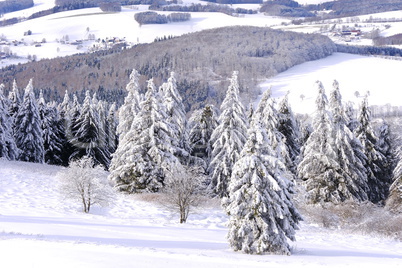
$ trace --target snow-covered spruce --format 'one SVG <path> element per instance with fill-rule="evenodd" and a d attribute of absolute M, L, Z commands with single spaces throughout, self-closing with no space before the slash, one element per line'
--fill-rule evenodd
<path fill-rule="evenodd" d="M 117 127 L 117 133 L 119 137 L 119 144 L 123 140 L 125 135 L 129 132 L 135 115 L 139 112 L 140 108 L 140 103 L 143 97 L 140 92 L 139 77 L 140 75 L 137 70 L 133 69 L 130 75 L 130 80 L 126 87 L 127 95 L 124 100 L 124 104 L 119 108 L 119 113 L 118 115 L 119 119 L 119 123 Z"/>
<path fill-rule="evenodd" d="M 348 123 L 348 117 L 345 112 L 339 87 L 339 83 L 335 80 L 333 83 L 333 89 L 330 94 L 330 110 L 332 114 L 332 131 L 333 141 L 335 142 L 334 147 L 341 174 L 345 183 L 347 188 L 344 194 L 346 199 L 352 199 L 358 201 L 367 201 L 368 197 L 369 187 L 368 189 L 366 170 L 364 166 L 366 162 L 366 158 L 364 154 L 362 145 L 351 130 L 347 127 Z M 348 191 L 351 194 L 347 194 Z"/>
<path fill-rule="evenodd" d="M 44 163 L 44 145 L 42 129 L 42 125 L 36 100 L 34 96 L 33 89 L 32 78 L 26 87 L 23 99 L 15 119 L 15 129 L 14 136 L 17 147 L 20 149 L 19 160 L 29 162 Z"/>
<path fill-rule="evenodd" d="M 257 108 L 254 114 L 260 114 L 261 118 L 261 124 L 265 127 L 268 137 L 267 141 L 271 147 L 275 152 L 276 156 L 285 164 L 288 169 L 294 173 L 296 172 L 296 168 L 294 163 L 290 156 L 288 148 L 285 143 L 286 140 L 284 135 L 279 131 L 279 120 L 280 122 L 279 114 L 275 106 L 275 100 L 271 97 L 272 91 L 269 89 L 265 91 Z"/>
<path fill-rule="evenodd" d="M 239 157 L 241 151 L 246 141 L 247 131 L 247 122 L 244 108 L 239 98 L 239 92 L 238 73 L 235 71 L 231 77 L 230 84 L 226 93 L 226 96 L 221 105 L 221 114 L 219 117 L 219 124 L 213 132 L 211 137 L 213 150 L 212 151 L 211 162 L 208 170 L 211 177 L 211 183 L 210 188 L 215 195 L 222 197 L 227 195 L 227 189 L 232 172 L 232 167 Z"/>
<path fill-rule="evenodd" d="M 364 184 L 364 175 L 360 162 L 360 167 L 350 167 L 356 163 L 349 163 L 349 161 L 358 161 L 354 151 L 350 144 L 353 139 L 353 136 L 344 136 L 347 134 L 336 132 L 345 131 L 344 127 L 340 128 L 341 118 L 335 120 L 338 125 L 335 129 L 333 119 L 331 113 L 327 110 L 328 102 L 324 87 L 321 82 L 317 81 L 318 92 L 318 96 L 316 100 L 316 114 L 313 123 L 313 131 L 309 137 L 304 147 L 302 159 L 298 166 L 298 175 L 304 182 L 307 192 L 307 202 L 314 203 L 328 202 L 339 203 L 348 200 L 355 200 L 359 201 L 367 199 Z M 338 102 L 334 101 L 334 109 L 341 109 Z M 346 142 L 349 142 L 349 144 L 341 144 Z M 339 117 L 342 115 L 335 115 Z M 363 177 L 357 177 L 362 175 Z"/>
<path fill-rule="evenodd" d="M 386 208 L 394 212 L 398 213 L 402 213 L 402 148 L 400 148 L 397 156 L 399 159 L 398 163 L 393 172 L 392 184 L 390 187 L 390 193 L 388 198 L 387 199 L 386 204 Z"/>
<path fill-rule="evenodd" d="M 292 183 L 288 178 L 289 173 L 286 167 L 279 159 L 275 150 L 271 147 L 265 127 L 261 122 L 263 117 L 258 112 L 253 118 L 248 135 L 248 139 L 241 153 L 239 160 L 234 165 L 228 189 L 228 197 L 222 199 L 222 204 L 229 217 L 229 231 L 227 237 L 232 248 L 236 251 L 252 254 L 262 254 L 267 253 L 288 255 L 292 252 L 286 238 L 295 240 L 295 231 L 301 218 L 291 199 Z"/>
<path fill-rule="evenodd" d="M 292 172 L 296 173 L 297 163 L 297 159 L 300 153 L 301 141 L 301 135 L 298 123 L 297 123 L 293 112 L 289 104 L 288 97 L 287 93 L 283 98 L 279 104 L 278 113 L 279 120 L 278 123 L 278 131 L 284 136 L 285 140 L 285 144 L 292 164 L 291 168 Z"/>
<path fill-rule="evenodd" d="M 89 91 L 86 91 L 86 95 L 84 101 L 81 112 L 75 123 L 72 127 L 76 130 L 70 142 L 75 149 L 70 157 L 72 159 L 78 159 L 84 156 L 89 156 L 94 160 L 96 164 L 100 164 L 107 168 L 109 165 L 109 152 L 106 143 L 106 135 L 104 131 L 103 124 L 102 125 L 98 107 L 93 104 L 93 100 L 91 99 Z"/>
<path fill-rule="evenodd" d="M 0 83 L 0 158 L 3 157 L 9 160 L 13 160 L 17 159 L 19 151 L 15 143 L 13 135 L 13 130 L 12 123 L 13 119 L 9 113 L 10 110 L 8 100 L 4 97 L 3 91 L 4 85 Z"/>
<path fill-rule="evenodd" d="M 191 149 L 189 143 L 189 136 L 187 128 L 187 123 L 186 114 L 182 99 L 179 92 L 178 93 L 177 84 L 174 71 L 173 71 L 165 84 L 164 82 L 160 88 L 162 100 L 166 109 L 167 118 L 166 119 L 167 125 L 171 126 L 172 140 L 172 145 L 175 149 L 174 154 L 184 163 L 188 159 Z"/>
<path fill-rule="evenodd" d="M 140 111 L 136 114 L 129 132 L 125 134 L 124 139 L 119 143 L 117 151 L 113 156 L 112 164 L 110 168 L 110 174 L 109 178 L 115 182 L 118 189 L 122 191 L 133 192 L 154 192 L 158 191 L 163 187 L 165 175 L 165 170 L 170 170 L 172 165 L 175 165 L 178 160 L 174 154 L 175 150 L 172 146 L 171 139 L 173 136 L 170 128 L 166 121 L 167 116 L 166 110 L 156 89 L 152 78 L 148 82 L 148 88 L 144 99 L 140 104 Z M 118 124 L 124 124 L 123 121 Z"/>
<path fill-rule="evenodd" d="M 44 157 L 45 163 L 57 165 L 63 164 L 62 156 L 63 150 L 63 144 L 65 143 L 64 128 L 63 124 L 60 121 L 58 110 L 53 106 L 46 103 L 43 96 L 43 90 L 40 93 L 38 104 L 39 113 L 42 123 L 42 127 L 45 153 Z"/>
<path fill-rule="evenodd" d="M 214 130 L 218 125 L 218 118 L 215 109 L 212 105 L 207 105 L 202 109 L 194 111 L 191 116 L 189 120 L 190 133 L 189 134 L 189 141 L 191 149 L 191 154 L 201 158 L 209 165 L 211 158 L 212 150 L 211 137 Z"/>
<path fill-rule="evenodd" d="M 116 105 L 114 102 L 110 107 L 107 115 L 105 127 L 105 131 L 107 139 L 106 142 L 107 145 L 110 153 L 114 153 L 117 147 L 118 142 L 117 129 L 117 122 L 116 109 Z"/>
<path fill-rule="evenodd" d="M 389 188 L 389 174 L 386 169 L 386 165 L 387 161 L 384 155 L 382 154 L 378 145 L 378 138 L 372 126 L 371 120 L 371 116 L 368 104 L 367 95 L 363 101 L 360 108 L 358 120 L 359 124 L 355 130 L 355 134 L 363 146 L 363 151 L 367 159 L 365 166 L 368 178 L 369 194 L 368 192 L 369 200 L 375 203 L 380 202 L 385 200 L 387 196 Z"/>

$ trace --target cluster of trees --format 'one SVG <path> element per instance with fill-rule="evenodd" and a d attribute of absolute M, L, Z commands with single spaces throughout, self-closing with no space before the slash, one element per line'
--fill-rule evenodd
<path fill-rule="evenodd" d="M 358 0 L 339 0 L 335 1 L 324 2 L 319 4 L 315 4 L 305 6 L 306 9 L 310 11 L 319 11 L 330 10 L 332 11 L 325 15 L 326 18 L 355 16 L 376 13 L 399 10 L 402 9 L 402 3 L 398 0 L 389 0 L 385 1 L 369 0 L 362 1 Z"/>
<path fill-rule="evenodd" d="M 0 1 L 0 14 L 12 12 L 21 10 L 35 6 L 33 0 L 6 0 L 4 1 Z"/>
<path fill-rule="evenodd" d="M 343 105 L 339 89 L 339 85 L 335 80 L 329 102 L 324 88 L 320 82 L 316 82 L 319 92 L 316 102 L 317 108 L 315 117 L 313 121 L 313 130 L 304 146 L 298 167 L 298 176 L 305 181 L 308 201 L 312 203 L 328 202 L 337 203 L 348 201 L 381 203 L 387 199 L 392 176 L 393 158 L 390 146 L 388 129 L 387 125 L 382 126 L 379 137 L 373 127 L 366 97 L 361 105 L 358 118 L 354 118 L 352 113 Z"/>
<path fill-rule="evenodd" d="M 297 2 L 296 1 L 286 0 L 274 0 L 272 1 L 267 1 L 263 3 L 260 9 L 260 11 L 272 16 L 298 17 L 315 17 L 316 15 L 307 10 Z"/>
<path fill-rule="evenodd" d="M 402 34 L 398 34 L 394 35 L 386 37 L 380 37 L 373 39 L 373 41 L 374 45 L 378 46 L 393 45 L 398 45 L 402 44 Z"/>
<path fill-rule="evenodd" d="M 400 57 L 402 54 L 402 49 L 401 49 L 394 47 L 369 46 L 354 46 L 337 44 L 336 46 L 338 52 L 355 54 L 364 55 L 371 55 L 392 56 L 396 56 Z"/>
<path fill-rule="evenodd" d="M 150 10 L 167 11 L 191 12 L 219 12 L 230 15 L 237 13 L 240 14 L 254 14 L 257 12 L 251 9 L 237 8 L 235 9 L 225 5 L 210 4 L 204 5 L 206 4 L 196 4 L 192 3 L 191 5 L 165 5 L 155 4 L 150 6 L 149 8 Z"/>
<path fill-rule="evenodd" d="M 1 105 L 0 109 L 1 123 L 1 133 L 2 137 L 0 147 L 0 156 L 6 159 L 60 165 L 67 165 L 71 159 L 79 159 L 85 156 L 91 157 L 98 164 L 105 168 L 109 166 L 111 152 L 115 150 L 117 141 L 116 130 L 115 105 L 110 105 L 102 101 L 98 101 L 96 94 L 91 97 L 87 90 L 84 101 L 81 106 L 75 94 L 72 102 L 66 92 L 63 102 L 58 105 L 54 102 L 46 103 L 42 91 L 37 100 L 34 94 L 32 80 L 30 80 L 21 99 L 18 88 L 15 81 L 7 99 L 4 95 L 4 85 L 1 86 L 0 95 Z"/>
<path fill-rule="evenodd" d="M 288 161 L 283 136 L 276 127 L 275 121 L 280 114 L 274 108 L 273 101 L 268 93 L 249 121 L 239 96 L 238 72 L 234 72 L 230 80 L 225 99 L 220 107 L 221 113 L 218 118 L 216 110 L 211 106 L 207 106 L 202 110 L 195 112 L 187 125 L 183 103 L 177 88 L 175 77 L 173 72 L 167 82 L 156 88 L 153 79 L 148 80 L 146 95 L 140 94 L 138 71 L 134 70 L 127 88 L 128 92 L 124 105 L 120 108 L 118 125 L 119 143 L 117 150 L 113 155 L 110 167 L 110 178 L 119 190 L 131 193 L 161 191 L 168 185 L 183 185 L 183 181 L 177 182 L 177 177 L 190 179 L 198 175 L 183 175 L 195 170 L 204 174 L 203 185 L 212 195 L 222 197 L 222 203 L 230 218 L 229 242 L 234 249 L 253 254 L 268 252 L 280 254 L 291 254 L 287 239 L 294 239 L 295 230 L 301 217 L 294 205 L 291 196 L 294 192 L 294 175 L 288 168 Z M 190 187 L 187 193 L 198 189 Z M 286 122 L 286 115 L 281 122 Z M 183 209 L 184 217 L 187 210 Z"/>
<path fill-rule="evenodd" d="M 100 9 L 105 12 L 120 12 L 121 10 L 121 4 L 118 2 L 103 2 L 99 4 Z"/>
<path fill-rule="evenodd" d="M 141 25 L 146 24 L 165 24 L 169 22 L 174 22 L 187 21 L 191 19 L 191 14 L 189 13 L 172 13 L 168 15 L 160 14 L 151 11 L 147 11 L 145 12 L 141 12 L 134 15 L 135 20 Z"/>
<path fill-rule="evenodd" d="M 260 0 L 206 0 L 204 1 L 220 4 L 252 4 L 250 3 L 256 4 L 260 4 L 264 1 Z"/>

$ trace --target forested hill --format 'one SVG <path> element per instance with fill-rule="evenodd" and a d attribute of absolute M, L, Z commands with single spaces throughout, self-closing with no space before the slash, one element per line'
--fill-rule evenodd
<path fill-rule="evenodd" d="M 31 77 L 35 88 L 46 89 L 50 91 L 56 91 L 63 96 L 65 89 L 71 92 L 83 90 L 111 90 L 117 92 L 125 87 L 132 69 L 137 69 L 144 79 L 154 77 L 157 84 L 166 79 L 172 70 L 177 74 L 178 85 L 186 105 L 186 109 L 197 108 L 206 102 L 218 104 L 222 99 L 227 86 L 227 82 L 233 70 L 238 70 L 243 92 L 246 97 L 254 98 L 255 86 L 260 79 L 270 77 L 295 65 L 308 61 L 326 57 L 336 51 L 336 46 L 329 38 L 319 35 L 279 31 L 268 28 L 243 26 L 212 29 L 189 34 L 148 44 L 143 44 L 117 52 L 106 51 L 89 54 L 83 54 L 49 60 L 43 60 L 26 64 L 7 67 L 0 70 L 0 83 L 4 83 L 7 88 L 12 88 L 12 83 L 15 78 L 19 87 L 25 87 Z M 114 98 L 109 93 L 108 98 Z"/>

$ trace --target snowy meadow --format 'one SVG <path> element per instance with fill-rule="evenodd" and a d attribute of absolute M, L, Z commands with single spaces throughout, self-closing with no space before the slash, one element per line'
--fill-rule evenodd
<path fill-rule="evenodd" d="M 117 195 L 113 206 L 104 209 L 97 207 L 89 214 L 82 213 L 79 204 L 61 199 L 56 174 L 63 168 L 45 165 L 0 160 L 0 249 L 2 253 L 2 267 L 95 267 L 249 267 L 342 267 L 357 266 L 376 267 L 383 265 L 390 267 L 398 267 L 402 260 L 402 243 L 389 238 L 358 234 L 336 229 L 326 229 L 305 219 L 296 235 L 296 242 L 292 242 L 293 256 L 262 255 L 258 256 L 233 252 L 225 239 L 228 219 L 218 204 L 211 204 L 190 215 L 188 223 L 184 225 L 178 224 L 178 215 L 173 215 L 161 206 L 137 196 Z"/>

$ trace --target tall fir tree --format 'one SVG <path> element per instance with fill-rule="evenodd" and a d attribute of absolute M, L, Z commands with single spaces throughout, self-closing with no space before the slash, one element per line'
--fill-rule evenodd
<path fill-rule="evenodd" d="M 211 138 L 213 147 L 210 165 L 208 170 L 211 177 L 211 182 L 210 187 L 212 192 L 219 197 L 227 196 L 228 192 L 227 188 L 230 180 L 234 163 L 238 160 L 241 151 L 246 141 L 247 131 L 247 122 L 244 108 L 239 98 L 239 92 L 238 73 L 235 71 L 231 77 L 230 84 L 226 93 L 226 96 L 221 105 L 221 114 L 219 117 L 219 124 L 213 132 Z"/>
<path fill-rule="evenodd" d="M 261 111 L 257 110 L 253 117 L 248 135 L 248 139 L 241 153 L 240 157 L 234 166 L 228 189 L 229 197 L 222 200 L 223 207 L 229 216 L 229 232 L 227 237 L 232 248 L 236 251 L 241 251 L 251 254 L 258 254 L 269 253 L 290 255 L 291 249 L 286 239 L 295 240 L 295 231 L 298 223 L 302 218 L 294 205 L 291 197 L 293 185 L 286 167 L 277 156 L 276 150 L 272 148 L 266 128 L 263 122 Z"/>
<path fill-rule="evenodd" d="M 340 168 L 340 172 L 343 178 L 346 187 L 343 191 L 342 195 L 345 200 L 366 201 L 368 200 L 368 193 L 369 191 L 365 166 L 366 160 L 361 143 L 347 126 L 348 118 L 345 112 L 339 87 L 339 83 L 335 80 L 333 83 L 333 89 L 330 94 L 330 110 L 332 114 L 332 136 L 335 143 L 334 149 L 336 154 L 336 158 Z"/>
<path fill-rule="evenodd" d="M 142 100 L 142 95 L 140 94 L 140 90 L 139 79 L 140 75 L 137 70 L 133 69 L 130 75 L 130 80 L 126 87 L 127 92 L 127 96 L 125 97 L 124 104 L 120 107 L 119 112 L 119 123 L 117 127 L 117 133 L 119 137 L 119 144 L 123 140 L 125 135 L 129 132 L 133 121 L 135 116 L 140 110 L 140 104 Z"/>
<path fill-rule="evenodd" d="M 392 183 L 389 190 L 389 195 L 386 201 L 386 203 L 385 207 L 389 210 L 395 213 L 402 213 L 402 147 L 400 147 L 396 157 L 400 160 L 396 162 L 398 163 L 397 164 L 393 171 Z"/>
<path fill-rule="evenodd" d="M 14 160 L 18 158 L 19 151 L 16 145 L 13 135 L 13 129 L 12 124 L 13 120 L 10 114 L 10 110 L 8 101 L 4 95 L 4 90 L 3 92 L 4 85 L 0 83 L 0 158 L 4 157 L 9 160 Z"/>
<path fill-rule="evenodd" d="M 384 175 L 383 179 L 389 186 L 392 182 L 392 173 L 396 163 L 395 151 L 393 148 L 391 138 L 391 134 L 390 125 L 384 120 L 382 120 L 377 132 L 378 139 L 377 144 L 378 147 L 380 152 L 384 155 L 385 159 L 385 160 L 382 164 L 383 171 Z"/>
<path fill-rule="evenodd" d="M 62 148 L 61 153 L 62 151 L 61 157 L 62 165 L 68 166 L 70 161 L 70 157 L 74 151 L 72 145 L 69 141 L 73 138 L 72 129 L 72 120 L 73 116 L 70 114 L 72 109 L 72 105 L 78 105 L 73 109 L 79 109 L 78 100 L 74 104 L 70 102 L 70 97 L 66 89 L 63 100 L 57 108 L 59 115 L 59 119 L 57 123 L 60 134 L 60 139 L 62 142 Z M 78 119 L 78 116 L 74 117 Z"/>
<path fill-rule="evenodd" d="M 8 96 L 10 103 L 9 110 L 9 114 L 13 119 L 15 116 L 18 112 L 19 107 L 21 103 L 21 99 L 18 87 L 17 86 L 16 80 L 14 80 L 12 89 L 9 93 L 9 96 Z"/>
<path fill-rule="evenodd" d="M 355 130 L 355 134 L 363 146 L 363 151 L 367 159 L 365 167 L 367 172 L 369 191 L 369 200 L 375 203 L 377 203 L 385 200 L 388 194 L 389 187 L 387 173 L 384 163 L 386 163 L 386 158 L 381 152 L 378 146 L 378 138 L 376 135 L 371 123 L 371 114 L 368 105 L 367 95 L 362 102 L 358 118 L 359 124 Z"/>
<path fill-rule="evenodd" d="M 14 134 L 16 145 L 20 149 L 19 160 L 29 162 L 44 163 L 44 145 L 42 127 L 42 122 L 40 118 L 38 107 L 33 91 L 32 78 L 26 87 L 22 103 L 21 104 L 18 113 L 15 118 L 15 130 Z"/>
<path fill-rule="evenodd" d="M 130 131 L 125 134 L 123 139 L 119 144 L 117 150 L 113 156 L 112 163 L 110 167 L 110 174 L 109 178 L 115 182 L 117 188 L 122 191 L 131 192 L 158 192 L 164 185 L 164 181 L 167 171 L 171 170 L 172 165 L 176 165 L 178 160 L 174 155 L 174 150 L 171 143 L 172 133 L 169 133 L 170 129 L 164 120 L 168 117 L 165 113 L 166 109 L 161 101 L 152 79 L 148 81 L 147 91 L 144 99 L 140 104 L 140 109 L 133 121 Z M 119 122 L 119 124 L 124 124 L 127 122 Z"/>
<path fill-rule="evenodd" d="M 328 101 L 324 88 L 321 82 L 317 81 L 318 92 L 318 96 L 316 100 L 316 114 L 313 123 L 313 131 L 309 137 L 304 147 L 302 159 L 298 166 L 298 174 L 299 178 L 305 181 L 304 183 L 307 193 L 307 202 L 312 203 L 319 203 L 326 202 L 339 203 L 348 199 L 352 198 L 348 190 L 348 186 L 345 181 L 341 172 L 341 168 L 338 162 L 338 156 L 336 151 L 334 138 L 332 134 L 333 126 L 331 115 L 327 109 Z"/>
<path fill-rule="evenodd" d="M 177 88 L 177 83 L 174 72 L 172 72 L 167 82 L 161 86 L 162 98 L 164 105 L 166 109 L 167 116 L 166 121 L 172 128 L 171 132 L 173 133 L 172 140 L 172 144 L 175 148 L 176 151 L 175 154 L 184 163 L 189 156 L 191 149 L 189 143 L 189 135 L 187 129 L 187 122 L 186 113 L 181 96 Z"/>
<path fill-rule="evenodd" d="M 300 153 L 301 142 L 300 141 L 301 135 L 298 124 L 296 120 L 293 112 L 290 106 L 288 99 L 288 93 L 281 101 L 279 105 L 278 114 L 279 118 L 278 127 L 278 131 L 284 136 L 285 140 L 285 144 L 287 147 L 290 159 L 292 163 L 295 163 L 292 167 L 294 172 L 296 172 L 297 160 Z"/>
<path fill-rule="evenodd" d="M 43 91 L 40 91 L 40 94 L 38 102 L 38 107 L 39 113 L 42 123 L 42 127 L 44 146 L 45 153 L 44 158 L 45 163 L 49 164 L 58 165 L 62 165 L 63 163 L 62 156 L 64 139 L 64 130 L 59 123 L 60 120 L 58 111 L 55 106 L 49 106 L 44 99 L 43 95 Z"/>
<path fill-rule="evenodd" d="M 192 116 L 190 117 L 189 124 L 191 127 L 189 135 L 190 146 L 192 155 L 202 158 L 208 166 L 211 159 L 212 148 L 211 141 L 211 137 L 214 130 L 218 125 L 218 118 L 215 110 L 212 105 L 206 105 L 203 109 L 193 112 Z"/>
<path fill-rule="evenodd" d="M 264 92 L 256 111 L 256 113 L 261 114 L 261 118 L 263 125 L 266 129 L 266 132 L 268 136 L 268 142 L 270 142 L 270 145 L 276 153 L 276 157 L 280 158 L 281 160 L 294 175 L 296 172 L 296 167 L 290 156 L 288 148 L 285 143 L 286 139 L 284 135 L 279 131 L 280 121 L 279 114 L 275 107 L 275 101 L 272 97 L 271 89 L 269 89 Z"/>
<path fill-rule="evenodd" d="M 75 159 L 79 159 L 85 156 L 91 157 L 94 160 L 95 164 L 100 164 L 106 168 L 108 168 L 109 164 L 108 149 L 106 145 L 104 130 L 96 107 L 92 104 L 92 100 L 89 91 L 86 91 L 86 94 L 80 115 L 75 123 L 75 127 L 77 130 L 70 142 L 74 145 L 74 151 L 70 158 Z"/>
<path fill-rule="evenodd" d="M 115 152 L 118 144 L 117 127 L 116 109 L 116 105 L 114 102 L 110 107 L 107 115 L 105 128 L 107 140 L 107 145 L 111 154 Z"/>

